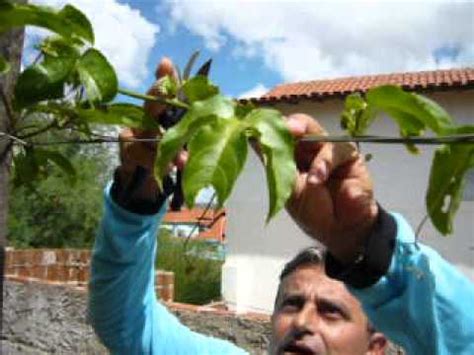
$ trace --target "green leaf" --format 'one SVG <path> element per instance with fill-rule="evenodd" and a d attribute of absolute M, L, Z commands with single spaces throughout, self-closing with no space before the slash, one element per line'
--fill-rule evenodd
<path fill-rule="evenodd" d="M 3 56 L 0 56 L 0 75 L 3 74 L 7 73 L 11 68 L 10 64 L 7 62 Z"/>
<path fill-rule="evenodd" d="M 175 78 L 172 77 L 168 75 L 166 75 L 166 76 L 159 79 L 157 85 L 158 85 L 158 89 L 161 94 L 162 95 L 166 97 L 172 97 L 176 96 L 178 89 L 178 84 Z"/>
<path fill-rule="evenodd" d="M 60 59 L 52 60 L 28 68 L 22 72 L 18 79 L 15 89 L 15 102 L 20 108 L 48 99 L 55 99 L 62 98 L 64 94 L 64 90 L 65 80 L 70 70 L 69 61 L 58 58 Z"/>
<path fill-rule="evenodd" d="M 39 64 L 35 65 L 29 67 L 20 74 L 15 89 L 15 99 L 18 106 L 23 107 L 48 99 L 55 99 L 62 98 L 64 94 L 64 88 L 75 66 L 79 53 L 75 48 L 63 41 L 59 40 L 50 42 L 50 47 L 55 49 L 56 57 L 45 53 L 43 61 Z"/>
<path fill-rule="evenodd" d="M 400 130 L 410 135 L 419 135 L 425 126 L 429 128 L 438 135 L 446 134 L 453 125 L 451 117 L 440 106 L 429 99 L 420 95 L 406 92 L 397 86 L 385 85 L 369 90 L 367 94 L 367 102 L 376 108 L 384 111 L 394 118 L 400 126 Z"/>
<path fill-rule="evenodd" d="M 420 107 L 425 113 L 428 118 L 426 122 L 426 125 L 439 135 L 443 135 L 447 134 L 449 130 L 453 127 L 453 120 L 449 114 L 438 104 L 432 100 L 424 96 L 412 92 L 412 94 Z"/>
<path fill-rule="evenodd" d="M 35 148 L 28 148 L 14 157 L 14 167 L 15 171 L 14 176 L 14 182 L 15 186 L 25 185 L 29 186 L 33 186 L 34 182 L 47 174 L 46 165 L 50 162 L 58 166 L 70 179 L 71 183 L 75 183 L 76 179 L 76 172 L 69 159 L 57 151 L 53 151 Z"/>
<path fill-rule="evenodd" d="M 189 60 L 184 69 L 182 79 L 186 81 L 187 80 L 189 79 L 191 72 L 193 66 L 195 62 L 199 56 L 200 55 L 200 51 L 195 51 L 191 56 Z"/>
<path fill-rule="evenodd" d="M 0 33 L 8 30 L 14 27 L 30 25 L 48 29 L 66 38 L 75 38 L 84 40 L 92 44 L 94 43 L 94 35 L 92 25 L 84 14 L 74 7 L 70 5 L 66 5 L 61 11 L 44 6 L 19 4 L 13 4 L 2 2 L 0 5 Z"/>
<path fill-rule="evenodd" d="M 220 95 L 216 95 L 206 100 L 193 102 L 188 111 L 178 124 L 166 131 L 159 144 L 157 157 L 155 163 L 155 175 L 159 182 L 165 176 L 168 165 L 174 158 L 182 147 L 188 142 L 198 129 L 218 119 L 228 119 L 234 116 L 234 104 L 231 100 Z"/>
<path fill-rule="evenodd" d="M 69 159 L 62 154 L 56 151 L 45 150 L 41 149 L 35 149 L 35 155 L 36 159 L 39 163 L 39 165 L 43 165 L 47 162 L 53 163 L 61 169 L 70 179 L 71 183 L 75 183 L 77 175 L 74 167 L 69 160 Z"/>
<path fill-rule="evenodd" d="M 465 181 L 465 177 L 468 171 L 474 167 L 474 145 L 460 145 L 446 145 L 436 150 L 431 169 L 428 189 L 426 196 L 426 202 L 428 213 L 433 224 L 443 235 L 451 234 L 453 230 L 453 221 L 455 214 L 459 207 L 461 200 Z"/>
<path fill-rule="evenodd" d="M 94 44 L 95 39 L 92 25 L 87 17 L 83 13 L 73 6 L 67 4 L 58 14 L 63 18 L 64 22 L 71 26 L 71 31 L 75 35 L 70 37 L 74 38 L 76 36 L 83 39 L 92 44 Z"/>
<path fill-rule="evenodd" d="M 188 146 L 189 154 L 189 159 L 185 168 L 183 176 L 183 188 L 186 204 L 192 209 L 195 199 L 199 191 L 208 186 L 213 186 L 217 194 L 220 207 L 226 201 L 231 192 L 236 180 L 240 173 L 245 163 L 247 155 L 247 138 L 244 132 L 246 126 L 239 120 L 234 118 L 226 120 L 217 120 L 201 128 L 190 141 Z"/>
<path fill-rule="evenodd" d="M 294 185 L 297 174 L 296 165 L 294 159 L 294 150 L 295 142 L 285 123 L 282 115 L 279 111 L 271 109 L 255 109 L 245 118 L 245 122 L 251 127 L 251 135 L 258 140 L 263 155 L 266 172 L 269 195 L 269 211 L 267 215 L 267 224 L 276 213 L 282 209 L 290 196 Z"/>
<path fill-rule="evenodd" d="M 34 149 L 28 148 L 23 151 L 15 155 L 13 160 L 14 174 L 13 183 L 16 187 L 24 185 L 31 185 L 33 181 L 37 179 L 39 172 L 39 168 L 37 163 L 34 157 Z"/>
<path fill-rule="evenodd" d="M 244 119 L 250 112 L 256 108 L 254 104 L 250 102 L 243 103 L 245 104 L 239 103 L 240 104 L 236 105 L 235 112 L 236 117 L 240 119 Z"/>
<path fill-rule="evenodd" d="M 147 129 L 158 129 L 159 125 L 153 120 L 146 115 L 142 107 L 131 104 L 123 103 L 116 103 L 118 104 L 103 105 L 94 109 L 78 109 L 77 112 L 80 118 L 91 123 L 113 125 L 120 125 L 132 128 Z"/>
<path fill-rule="evenodd" d="M 79 60 L 77 66 L 77 68 L 81 82 L 85 86 L 88 97 L 89 100 L 93 102 L 107 102 L 112 100 L 116 96 L 118 89 L 118 80 L 114 69 L 102 53 L 95 49 L 91 48 L 85 52 Z"/>
<path fill-rule="evenodd" d="M 79 58 L 82 45 L 78 45 L 74 40 L 69 39 L 65 39 L 61 37 L 52 36 L 46 38 L 39 44 L 38 49 L 47 57 L 61 57 L 73 58 L 75 61 Z"/>
<path fill-rule="evenodd" d="M 341 118 L 341 124 L 342 128 L 348 131 L 351 136 L 356 136 L 363 135 L 375 118 L 376 114 L 376 110 L 370 105 L 365 101 L 359 93 L 355 93 L 348 96 L 345 101 L 345 107 L 342 113 Z"/>
<path fill-rule="evenodd" d="M 182 88 L 185 95 L 188 101 L 192 103 L 192 102 L 204 100 L 209 98 L 219 93 L 219 88 L 211 83 L 209 79 L 204 76 L 198 75 L 189 80 L 185 82 Z"/>

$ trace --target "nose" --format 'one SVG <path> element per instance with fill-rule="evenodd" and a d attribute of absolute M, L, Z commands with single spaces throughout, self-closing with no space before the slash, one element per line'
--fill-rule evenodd
<path fill-rule="evenodd" d="M 294 328 L 304 333 L 308 333 L 313 334 L 316 332 L 318 326 L 319 320 L 315 306 L 311 304 L 307 304 L 296 314 L 293 322 Z"/>

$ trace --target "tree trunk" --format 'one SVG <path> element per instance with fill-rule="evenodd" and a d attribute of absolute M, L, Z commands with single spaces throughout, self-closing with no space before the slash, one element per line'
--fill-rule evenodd
<path fill-rule="evenodd" d="M 22 48 L 23 50 L 24 29 L 16 29 L 0 35 L 0 55 L 4 57 L 11 65 L 10 71 L 6 74 L 0 76 L 0 132 L 9 132 L 11 128 L 10 118 L 8 114 L 8 108 L 5 104 L 5 101 L 10 99 L 13 93 L 13 88 L 20 70 Z M 12 142 L 4 136 L 0 136 L 0 265 L 1 269 L 0 286 L 0 316 L 0 333 L 3 339 L 3 288 L 5 257 L 5 248 L 7 244 L 7 229 L 8 199 L 8 187 L 11 158 L 11 152 Z M 13 0 L 13 3 L 26 3 L 26 0 Z"/>

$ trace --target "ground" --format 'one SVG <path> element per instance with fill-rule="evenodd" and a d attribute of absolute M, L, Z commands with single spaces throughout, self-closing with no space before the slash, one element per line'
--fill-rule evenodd
<path fill-rule="evenodd" d="M 82 354 L 107 354 L 105 348 L 99 343 L 86 319 L 87 296 L 85 291 L 78 291 L 66 286 L 53 286 L 32 283 L 28 284 L 12 282 L 6 282 L 4 296 L 4 316 L 3 323 L 4 329 L 2 342 L 3 350 L 2 355 Z M 178 317 L 188 326 L 203 333 L 226 339 L 231 341 L 255 354 L 260 354 L 267 347 L 270 331 L 268 322 L 254 321 L 228 316 L 202 314 L 181 310 L 176 312 Z"/>
<path fill-rule="evenodd" d="M 5 283 L 3 312 L 3 333 L 1 355 L 87 354 L 100 355 L 108 353 L 95 336 L 91 327 L 87 322 L 86 312 L 87 298 L 87 293 L 67 286 L 56 286 L 33 283 L 20 283 L 8 281 Z M 270 338 L 270 325 L 268 321 L 250 319 L 226 315 L 214 315 L 183 310 L 174 311 L 184 324 L 199 332 L 228 340 L 247 350 L 252 354 L 264 354 Z M 396 350 L 389 350 L 388 355 L 397 354 Z"/>

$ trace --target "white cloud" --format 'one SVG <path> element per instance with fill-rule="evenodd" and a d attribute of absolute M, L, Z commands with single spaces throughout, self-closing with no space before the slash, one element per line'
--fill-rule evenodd
<path fill-rule="evenodd" d="M 257 98 L 262 96 L 269 91 L 269 88 L 268 88 L 264 85 L 262 83 L 258 83 L 257 85 L 250 89 L 242 93 L 238 96 L 239 99 L 248 98 Z"/>
<path fill-rule="evenodd" d="M 133 9 L 128 5 L 119 3 L 115 0 L 33 0 L 34 3 L 57 7 L 61 7 L 67 3 L 74 5 L 87 15 L 93 26 L 96 39 L 95 46 L 103 52 L 111 62 L 117 71 L 120 80 L 123 84 L 136 88 L 146 79 L 149 73 L 146 66 L 151 51 L 156 41 L 156 37 L 160 30 L 158 25 L 148 22 L 137 9 Z M 33 28 L 28 30 L 28 34 L 33 37 L 44 36 L 45 31 Z"/>
<path fill-rule="evenodd" d="M 298 1 L 239 1 L 233 0 L 215 1 L 169 1 L 167 5 L 172 25 L 185 27 L 193 33 L 203 37 L 208 48 L 216 51 L 226 44 L 231 44 L 234 55 L 262 58 L 266 66 L 280 73 L 285 80 L 291 81 L 386 72 L 407 71 L 474 65 L 474 2 L 458 1 L 395 1 Z M 433 56 L 434 51 L 447 46 L 459 48 L 459 55 L 454 58 L 444 58 L 440 61 Z"/>

